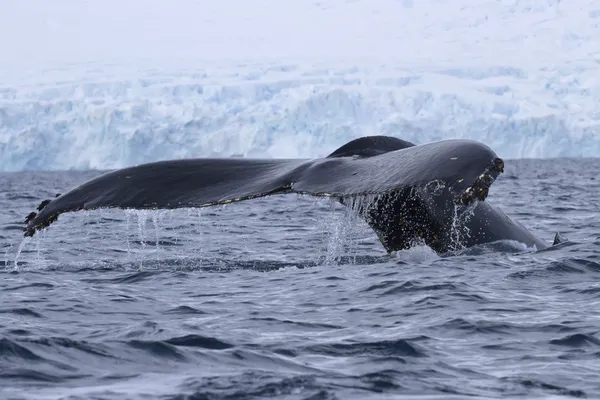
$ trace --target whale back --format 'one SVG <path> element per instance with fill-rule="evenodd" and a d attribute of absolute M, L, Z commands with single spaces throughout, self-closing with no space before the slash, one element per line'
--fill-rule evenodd
<path fill-rule="evenodd" d="M 350 156 L 365 157 L 372 157 L 389 152 L 403 149 L 415 146 L 413 143 L 394 137 L 379 135 L 356 138 L 337 149 L 325 158 L 352 157 Z"/>

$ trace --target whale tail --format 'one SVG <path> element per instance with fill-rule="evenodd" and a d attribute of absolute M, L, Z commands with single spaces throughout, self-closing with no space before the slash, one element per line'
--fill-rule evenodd
<path fill-rule="evenodd" d="M 369 203 L 363 213 L 388 250 L 407 248 L 415 237 L 421 238 L 436 251 L 445 252 L 455 245 L 451 236 L 453 216 L 457 206 L 467 206 L 486 199 L 491 185 L 504 168 L 504 163 L 490 148 L 481 143 L 469 140 L 448 140 L 418 145 L 393 137 L 371 136 L 356 139 L 345 144 L 326 157 L 314 159 L 271 159 L 215 158 L 182 159 L 153 162 L 112 171 L 96 177 L 53 199 L 45 200 L 25 218 L 24 236 L 30 236 L 54 223 L 62 213 L 103 208 L 148 209 L 198 208 L 226 204 L 279 194 L 296 194 L 335 198 L 345 203 L 349 199 L 361 199 L 376 196 L 378 200 L 373 204 Z M 514 228 L 504 226 L 500 231 L 514 233 Z M 497 235 L 487 235 L 480 240 L 494 239 Z M 465 245 L 475 241 L 465 238 Z"/>

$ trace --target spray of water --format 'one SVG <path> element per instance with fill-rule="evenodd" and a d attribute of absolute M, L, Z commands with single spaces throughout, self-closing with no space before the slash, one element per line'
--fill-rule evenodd
<path fill-rule="evenodd" d="M 392 255 L 396 260 L 401 261 L 413 263 L 421 263 L 432 260 L 439 259 L 440 257 L 436 252 L 426 245 L 422 239 L 416 239 L 411 242 L 409 249 L 393 252 Z"/>
<path fill-rule="evenodd" d="M 357 263 L 357 257 L 360 253 L 360 243 L 369 236 L 373 235 L 372 229 L 368 228 L 361 214 L 378 200 L 379 196 L 370 194 L 368 195 L 347 197 L 342 199 L 343 206 L 339 205 L 339 199 L 328 199 L 330 207 L 329 217 L 320 228 L 326 232 L 326 243 L 325 256 L 321 259 L 315 261 L 325 265 L 337 265 L 344 259 L 351 263 Z"/>
<path fill-rule="evenodd" d="M 126 214 L 125 222 L 126 228 L 125 226 L 125 231 L 126 239 L 125 237 L 127 249 L 127 258 L 131 258 L 131 253 L 130 232 L 130 221 L 132 213 L 131 210 L 125 210 L 125 216 Z"/>
<path fill-rule="evenodd" d="M 329 230 L 326 253 L 324 261 L 323 261 L 325 265 L 330 265 L 338 263 L 344 247 L 345 235 L 347 232 L 345 228 L 347 216 L 347 214 L 341 213 L 336 213 L 335 205 L 332 201 L 331 205 L 330 216 L 333 216 Z"/>
<path fill-rule="evenodd" d="M 5 251 L 4 256 L 4 266 L 7 268 L 9 264 L 10 260 L 9 259 L 9 254 L 11 253 L 13 246 L 13 245 L 11 242 Z M 16 257 L 14 258 L 16 259 Z M 16 262 L 16 260 L 14 261 Z"/>
<path fill-rule="evenodd" d="M 16 253 L 14 258 L 14 262 L 13 266 L 15 270 L 16 269 L 18 268 L 18 260 L 20 255 L 23 250 L 24 246 L 31 240 L 31 237 L 24 237 L 19 245 Z M 4 264 L 7 265 L 8 265 L 8 263 Z"/>
<path fill-rule="evenodd" d="M 474 210 L 477 205 L 477 201 L 467 206 L 454 205 L 453 212 L 451 230 L 451 248 L 455 251 L 465 249 L 463 244 L 470 237 L 471 233 L 467 227 L 467 223 L 474 214 Z"/>
<path fill-rule="evenodd" d="M 383 198 L 383 194 L 368 194 L 359 196 L 349 196 L 341 199 L 342 205 L 339 199 L 327 199 L 329 207 L 328 219 L 322 220 L 318 217 L 321 223 L 325 222 L 324 230 L 325 234 L 325 255 L 318 256 L 318 264 L 338 264 L 343 260 L 348 260 L 352 263 L 356 263 L 357 256 L 361 254 L 361 241 L 368 236 L 363 232 L 368 231 L 369 239 L 372 239 L 373 231 L 365 223 L 364 217 L 369 209 L 375 206 L 381 206 L 381 201 L 390 201 Z M 138 235 L 142 257 L 138 257 L 139 267 L 143 266 L 144 253 L 147 249 L 150 235 L 154 234 L 155 238 L 154 254 L 158 265 L 160 260 L 161 242 L 161 235 L 167 233 L 161 226 L 165 215 L 169 214 L 169 220 L 173 221 L 173 210 L 163 211 L 137 210 L 125 210 L 125 240 L 127 248 L 127 258 L 132 257 L 136 252 L 131 239 Z M 452 240 L 458 250 L 461 244 L 470 233 L 464 227 L 464 222 L 472 217 L 475 204 L 468 206 L 454 206 L 452 221 Z M 205 224 L 206 220 L 203 209 L 188 209 L 188 217 L 186 227 L 202 242 L 205 236 L 201 225 Z M 430 249 L 420 240 L 416 237 L 409 253 L 403 252 L 396 253 L 400 257 L 407 257 L 412 261 L 430 257 L 434 252 Z M 429 187 L 411 190 L 411 196 L 436 195 L 444 189 L 443 185 L 434 182 Z M 204 246 L 194 246 L 191 250 L 196 258 L 206 257 Z M 36 235 L 36 242 L 37 260 L 41 262 L 41 239 L 43 232 Z M 13 264 L 16 268 L 18 259 L 29 238 L 25 238 L 20 244 Z M 180 226 L 177 230 L 169 231 L 175 241 L 179 241 Z M 137 218 L 137 231 L 130 232 L 131 228 L 135 229 L 131 218 Z M 148 231 L 147 223 L 148 219 L 152 220 L 153 232 Z M 89 227 L 86 231 L 86 238 L 91 236 Z M 185 250 L 189 256 L 190 249 Z M 207 235 L 208 240 L 213 236 Z M 86 212 L 85 219 L 89 219 Z"/>

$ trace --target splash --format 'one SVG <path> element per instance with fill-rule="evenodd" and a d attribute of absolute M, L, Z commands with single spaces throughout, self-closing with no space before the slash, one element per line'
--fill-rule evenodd
<path fill-rule="evenodd" d="M 18 268 L 18 260 L 27 242 L 28 242 L 32 239 L 29 237 L 24 237 L 21 241 L 17 249 L 14 259 L 13 267 L 16 269 Z M 8 261 L 7 263 L 4 265 L 8 265 Z"/>
<path fill-rule="evenodd" d="M 317 255 L 312 257 L 314 262 L 318 264 L 329 265 L 334 265 L 338 263 L 343 250 L 343 244 L 345 239 L 344 220 L 347 216 L 342 212 L 338 211 L 338 205 L 336 201 L 332 199 L 327 199 L 329 210 L 327 214 L 328 218 L 324 220 L 320 221 L 318 229 L 320 232 L 324 233 L 326 241 L 325 253 L 324 257 Z"/>
<path fill-rule="evenodd" d="M 450 246 L 453 251 L 461 250 L 465 248 L 464 244 L 466 240 L 470 238 L 471 234 L 470 230 L 467 225 L 470 219 L 474 216 L 474 211 L 479 201 L 476 201 L 466 206 L 454 204 L 453 211 L 451 229 L 450 228 L 451 236 L 451 244 Z"/>
<path fill-rule="evenodd" d="M 10 242 L 4 253 L 4 263 L 3 265 L 7 268 L 10 262 L 9 258 L 9 254 L 11 253 L 13 246 L 12 242 L 11 244 Z"/>
<path fill-rule="evenodd" d="M 375 232 L 367 226 L 363 217 L 364 211 L 368 209 L 378 202 L 381 196 L 378 194 L 366 194 L 359 196 L 351 196 L 340 199 L 329 199 L 330 205 L 329 219 L 323 228 L 327 233 L 327 242 L 325 251 L 325 255 L 321 263 L 325 265 L 339 265 L 344 259 L 353 264 L 356 264 L 358 256 L 362 253 L 361 248 L 361 244 L 371 240 Z M 343 202 L 343 207 L 338 211 L 339 201 Z"/>
<path fill-rule="evenodd" d="M 125 216 L 126 216 L 125 221 L 126 229 L 125 227 L 126 240 L 127 252 L 128 258 L 131 254 L 131 244 L 129 239 L 130 233 L 130 219 L 132 214 L 131 210 L 125 210 Z"/>
<path fill-rule="evenodd" d="M 148 212 L 145 210 L 136 210 L 135 213 L 137 217 L 138 221 L 138 232 L 140 243 L 143 250 L 146 246 L 146 224 L 148 217 Z"/>
<path fill-rule="evenodd" d="M 421 240 L 416 238 L 411 244 L 410 248 L 406 250 L 397 251 L 390 254 L 395 260 L 418 264 L 429 261 L 434 260 L 440 259 L 441 257 Z"/>

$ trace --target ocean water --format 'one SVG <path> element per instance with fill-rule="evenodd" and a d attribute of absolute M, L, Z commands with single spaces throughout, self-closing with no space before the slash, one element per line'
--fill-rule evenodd
<path fill-rule="evenodd" d="M 388 256 L 367 226 L 330 200 L 293 196 L 279 196 L 207 209 L 152 212 L 105 210 L 65 214 L 44 233 L 23 241 L 23 218 L 42 201 L 100 173 L 96 172 L 29 172 L 0 174 L 0 399 L 265 399 L 543 398 L 600 397 L 600 180 L 600 159 L 507 160 L 505 173 L 494 184 L 487 199 L 549 242 L 558 230 L 571 241 L 541 252 L 513 242 L 496 243 L 440 257 L 423 246 Z"/>

